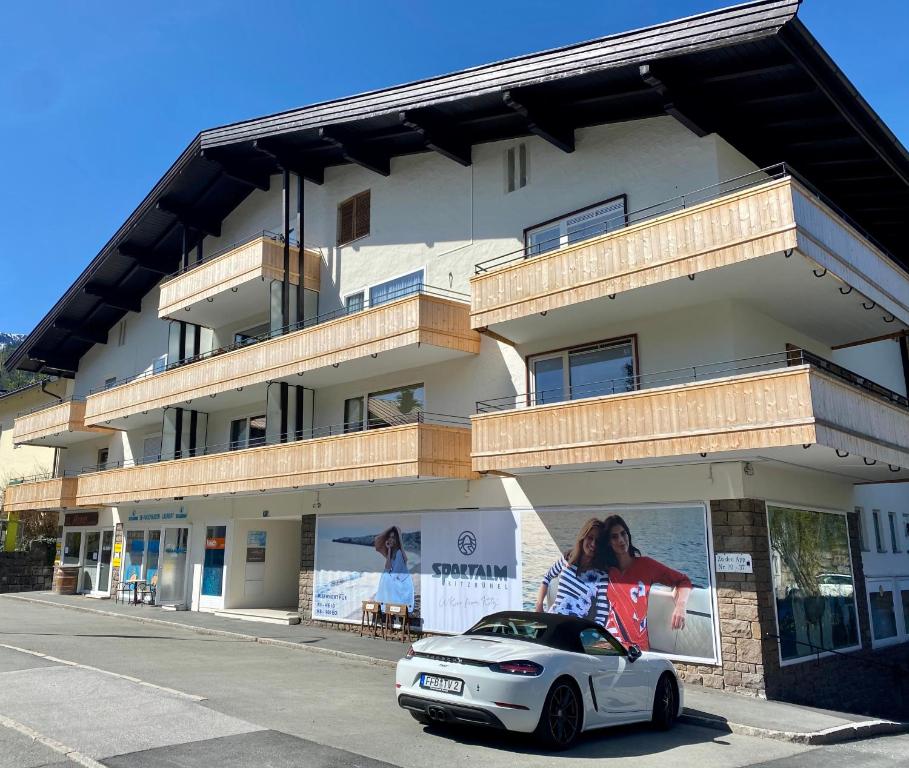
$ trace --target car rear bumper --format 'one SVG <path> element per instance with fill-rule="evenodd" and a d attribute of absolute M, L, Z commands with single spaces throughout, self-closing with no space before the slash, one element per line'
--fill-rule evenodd
<path fill-rule="evenodd" d="M 411 694 L 401 694 L 398 698 L 398 705 L 405 709 L 422 714 L 432 721 L 442 723 L 458 723 L 485 726 L 498 729 L 506 729 L 505 724 L 493 713 L 481 708 L 462 705 L 415 696 Z"/>

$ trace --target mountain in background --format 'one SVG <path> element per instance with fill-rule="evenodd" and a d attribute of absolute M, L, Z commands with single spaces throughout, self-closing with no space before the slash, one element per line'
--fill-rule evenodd
<path fill-rule="evenodd" d="M 19 334 L 0 332 L 0 392 L 17 389 L 45 377 L 21 371 L 16 371 L 12 373 L 7 372 L 3 366 L 7 358 L 12 352 L 25 338 L 25 334 Z"/>

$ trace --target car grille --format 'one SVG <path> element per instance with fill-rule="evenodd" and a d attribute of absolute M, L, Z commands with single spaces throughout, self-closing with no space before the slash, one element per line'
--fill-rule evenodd
<path fill-rule="evenodd" d="M 488 667 L 490 662 L 451 656 L 419 652 L 415 652 L 413 657 L 428 659 L 448 663 L 482 667 Z"/>

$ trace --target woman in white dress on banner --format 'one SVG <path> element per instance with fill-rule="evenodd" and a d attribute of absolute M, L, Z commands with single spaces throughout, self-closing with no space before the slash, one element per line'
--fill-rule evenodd
<path fill-rule="evenodd" d="M 374 538 L 374 549 L 385 558 L 385 565 L 379 581 L 375 599 L 383 604 L 381 609 L 385 610 L 385 604 L 392 603 L 407 605 L 410 612 L 414 612 L 415 600 L 413 579 L 407 568 L 407 558 L 403 548 L 403 541 L 400 529 L 396 526 L 392 526 Z"/>

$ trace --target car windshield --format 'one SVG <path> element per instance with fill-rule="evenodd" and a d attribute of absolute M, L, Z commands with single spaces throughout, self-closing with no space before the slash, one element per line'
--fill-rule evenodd
<path fill-rule="evenodd" d="M 548 628 L 546 624 L 532 619 L 517 617 L 503 617 L 488 617 L 482 620 L 464 634 L 470 635 L 487 634 L 503 635 L 522 639 L 539 640 Z"/>

